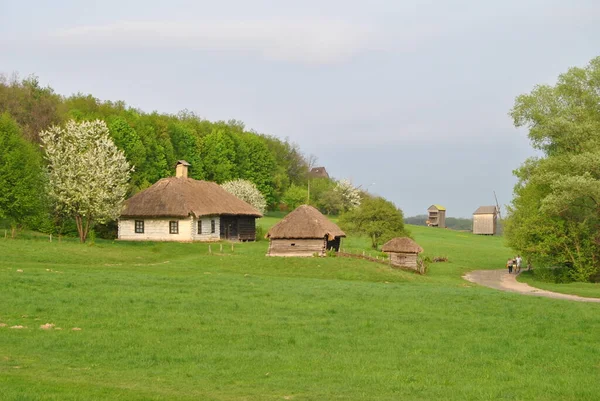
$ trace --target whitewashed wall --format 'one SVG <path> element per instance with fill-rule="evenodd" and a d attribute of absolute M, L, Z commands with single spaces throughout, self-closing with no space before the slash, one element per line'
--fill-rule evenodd
<path fill-rule="evenodd" d="M 174 218 L 158 219 L 120 219 L 118 223 L 118 237 L 120 240 L 159 241 L 173 241 L 188 242 L 193 240 L 194 220 L 192 217 L 184 219 L 179 219 L 179 234 L 170 234 L 169 225 L 169 221 L 174 221 Z M 144 221 L 144 233 L 135 233 L 135 220 L 140 220 Z M 209 230 L 210 228 L 210 220 L 209 222 Z"/>
<path fill-rule="evenodd" d="M 220 216 L 206 216 L 200 218 L 202 226 L 202 234 L 198 234 L 198 219 L 194 219 L 192 237 L 194 241 L 218 241 L 220 238 Z M 215 220 L 215 233 L 211 233 L 211 220 Z"/>

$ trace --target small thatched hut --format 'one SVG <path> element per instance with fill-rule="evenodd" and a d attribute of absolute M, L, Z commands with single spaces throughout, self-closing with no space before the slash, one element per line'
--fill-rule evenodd
<path fill-rule="evenodd" d="M 254 241 L 256 236 L 255 218 L 263 217 L 261 213 L 245 202 L 226 191 L 216 183 L 196 180 L 187 177 L 188 162 L 179 161 L 176 168 L 176 177 L 163 178 L 150 187 L 138 193 L 126 201 L 118 223 L 118 238 L 122 240 L 146 240 L 187 242 L 192 241 L 213 241 L 221 239 L 245 241 Z"/>
<path fill-rule="evenodd" d="M 497 232 L 497 224 L 498 208 L 495 206 L 480 206 L 473 214 L 473 234 L 484 235 L 495 235 Z"/>
<path fill-rule="evenodd" d="M 398 237 L 389 241 L 382 246 L 382 251 L 388 253 L 390 257 L 390 263 L 395 266 L 404 267 L 416 270 L 418 269 L 417 258 L 419 253 L 423 252 L 423 249 L 411 239 L 407 237 Z"/>
<path fill-rule="evenodd" d="M 427 225 L 435 227 L 444 228 L 446 227 L 445 220 L 446 212 L 446 208 L 437 204 L 433 204 L 428 209 L 428 218 Z"/>
<path fill-rule="evenodd" d="M 315 253 L 321 256 L 325 255 L 326 251 L 332 249 L 338 252 L 341 242 L 341 238 L 346 236 L 344 232 L 335 224 L 329 220 L 314 207 L 306 205 L 301 205 L 270 229 L 266 236 L 270 241 L 267 256 L 313 256 Z"/>

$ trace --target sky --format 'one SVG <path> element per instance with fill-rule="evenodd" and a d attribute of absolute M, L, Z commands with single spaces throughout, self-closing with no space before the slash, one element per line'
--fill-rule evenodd
<path fill-rule="evenodd" d="M 469 217 L 478 206 L 495 204 L 494 190 L 501 205 L 510 204 L 515 179 L 512 173 L 527 157 L 535 156 L 524 129 L 515 129 L 508 114 L 517 95 L 530 92 L 536 84 L 555 84 L 558 75 L 575 66 L 584 66 L 600 52 L 600 3 L 596 0 L 505 0 L 499 3 L 476 0 L 314 0 L 126 1 L 16 1 L 0 0 L 0 74 L 38 75 L 40 82 L 61 94 L 90 93 L 101 100 L 123 100 L 139 110 L 172 113 L 187 109 L 209 120 L 242 120 L 248 129 L 285 138 L 298 144 L 305 153 L 314 155 L 333 177 L 350 179 L 355 185 L 393 201 L 408 216 L 423 214 L 432 203 L 445 206 L 449 217 Z"/>

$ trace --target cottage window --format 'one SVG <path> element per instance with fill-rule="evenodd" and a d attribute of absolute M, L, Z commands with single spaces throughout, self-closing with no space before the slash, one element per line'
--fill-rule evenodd
<path fill-rule="evenodd" d="M 216 230 L 216 224 L 214 219 L 212 219 L 211 222 L 211 233 L 213 233 L 214 234 Z"/>
<path fill-rule="evenodd" d="M 169 224 L 169 230 L 170 234 L 178 234 L 178 221 L 170 221 Z"/>
<path fill-rule="evenodd" d="M 198 220 L 197 225 L 197 234 L 202 234 L 202 220 Z"/>
<path fill-rule="evenodd" d="M 135 233 L 144 233 L 144 221 L 140 220 L 135 220 Z"/>

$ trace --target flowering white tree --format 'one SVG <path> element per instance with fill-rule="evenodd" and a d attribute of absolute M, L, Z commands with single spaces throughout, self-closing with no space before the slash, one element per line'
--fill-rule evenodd
<path fill-rule="evenodd" d="M 351 210 L 355 208 L 360 206 L 361 202 L 360 190 L 354 186 L 349 180 L 343 179 L 338 181 L 334 190 L 339 193 L 342 199 L 343 205 L 344 210 Z"/>
<path fill-rule="evenodd" d="M 249 204 L 262 213 L 264 213 L 266 209 L 266 201 L 264 196 L 258 189 L 255 184 L 250 181 L 241 179 L 230 181 L 221 184 L 223 189 Z"/>
<path fill-rule="evenodd" d="M 118 217 L 126 194 L 128 181 L 132 170 L 123 152 L 118 149 L 110 137 L 108 129 L 104 121 L 99 120 L 77 123 L 71 119 L 64 128 L 55 125 L 46 131 L 41 132 L 40 136 L 48 163 L 49 194 L 55 201 L 57 210 L 75 218 L 81 243 L 85 242 L 90 229 L 96 221 L 102 223 Z"/>

